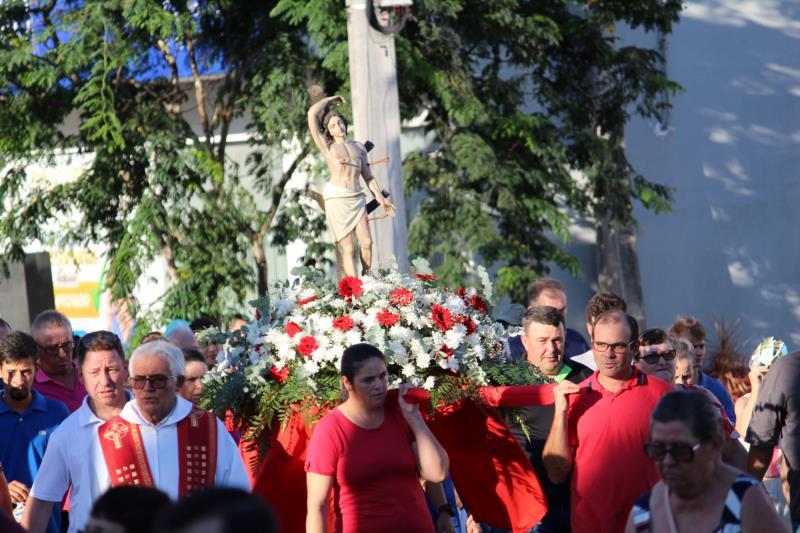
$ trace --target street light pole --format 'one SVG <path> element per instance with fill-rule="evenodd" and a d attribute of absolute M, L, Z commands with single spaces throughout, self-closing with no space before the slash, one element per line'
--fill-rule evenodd
<path fill-rule="evenodd" d="M 392 202 L 396 207 L 396 217 L 374 220 L 369 223 L 373 239 L 373 268 L 384 268 L 389 266 L 394 258 L 402 271 L 408 271 L 407 230 L 403 185 L 403 175 L 400 144 L 401 129 L 394 38 L 391 30 L 372 28 L 370 17 L 375 21 L 373 1 L 365 0 L 346 0 L 348 15 L 348 40 L 351 87 L 351 101 L 355 134 L 354 139 L 360 142 L 372 141 L 376 145 L 370 153 L 371 170 L 382 190 L 388 191 Z M 407 0 L 396 0 L 390 5 L 406 8 L 412 3 Z M 389 7 L 390 1 L 377 2 L 382 7 Z M 378 162 L 388 156 L 388 162 Z"/>

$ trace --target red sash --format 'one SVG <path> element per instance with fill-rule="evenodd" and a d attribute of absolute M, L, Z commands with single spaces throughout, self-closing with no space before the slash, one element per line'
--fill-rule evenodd
<path fill-rule="evenodd" d="M 216 469 L 217 451 L 217 424 L 214 415 L 201 409 L 193 408 L 189 415 L 177 424 L 179 477 L 179 499 L 187 496 L 198 490 L 213 486 Z M 133 485 L 150 487 L 154 486 L 139 426 L 116 415 L 99 427 L 99 432 L 101 447 L 111 481 L 112 486 Z"/>
<path fill-rule="evenodd" d="M 148 464 L 141 434 L 138 425 L 127 422 L 119 416 L 114 416 L 99 427 L 99 438 L 103 454 L 111 481 L 112 486 L 133 485 L 149 487 L 154 487 L 153 480 Z"/>
<path fill-rule="evenodd" d="M 178 437 L 179 471 L 179 498 L 185 497 L 199 490 L 213 486 L 215 477 L 217 456 L 217 419 L 213 414 L 201 409 L 193 407 L 189 415 L 178 423 L 177 429 Z"/>

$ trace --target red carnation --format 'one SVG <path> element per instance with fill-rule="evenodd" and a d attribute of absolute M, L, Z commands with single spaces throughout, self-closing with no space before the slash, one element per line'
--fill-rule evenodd
<path fill-rule="evenodd" d="M 457 290 L 457 295 L 462 298 L 465 298 L 466 296 L 466 289 L 462 287 L 459 287 Z"/>
<path fill-rule="evenodd" d="M 357 298 L 363 293 L 363 284 L 361 280 L 355 277 L 347 276 L 339 280 L 338 287 L 340 296 L 346 298 L 350 299 L 354 297 Z"/>
<path fill-rule="evenodd" d="M 302 327 L 291 321 L 286 323 L 285 330 L 291 339 L 292 338 L 299 333 L 302 332 Z"/>
<path fill-rule="evenodd" d="M 438 278 L 433 274 L 422 274 L 418 273 L 413 276 L 416 278 L 424 281 L 428 281 L 431 282 L 436 280 Z"/>
<path fill-rule="evenodd" d="M 344 316 L 333 319 L 333 327 L 342 331 L 346 332 L 352 329 L 354 325 L 354 320 L 347 316 Z"/>
<path fill-rule="evenodd" d="M 302 355 L 306 357 L 312 356 L 313 352 L 317 350 L 318 346 L 316 339 L 312 336 L 303 336 L 297 346 L 297 351 Z"/>
<path fill-rule="evenodd" d="M 454 324 L 449 311 L 445 307 L 438 305 L 433 305 L 431 308 L 432 313 L 430 318 L 441 331 L 448 331 Z"/>
<path fill-rule="evenodd" d="M 445 354 L 445 355 L 448 359 L 453 356 L 454 352 L 453 350 L 449 348 L 446 344 L 444 344 L 440 346 L 439 351 Z"/>
<path fill-rule="evenodd" d="M 269 377 L 278 383 L 283 383 L 287 380 L 289 375 L 289 371 L 288 367 L 283 367 L 280 371 L 273 365 L 270 370 L 268 376 Z"/>
<path fill-rule="evenodd" d="M 466 315 L 457 315 L 454 320 L 457 323 L 463 324 L 466 328 L 467 332 L 466 335 L 471 335 L 477 328 L 477 327 L 470 317 Z"/>
<path fill-rule="evenodd" d="M 392 313 L 388 311 L 384 310 L 377 313 L 376 317 L 379 324 L 385 327 L 390 327 L 398 322 L 399 318 L 399 315 Z"/>
<path fill-rule="evenodd" d="M 413 300 L 413 293 L 406 289 L 400 288 L 392 291 L 389 295 L 389 299 L 391 304 L 398 306 L 402 306 L 409 305 Z"/>
<path fill-rule="evenodd" d="M 313 295 L 311 296 L 297 301 L 297 306 L 302 306 L 318 299 L 317 295 Z"/>
<path fill-rule="evenodd" d="M 470 299 L 470 305 L 475 309 L 481 312 L 486 313 L 488 312 L 488 307 L 485 301 L 477 295 L 473 295 Z"/>

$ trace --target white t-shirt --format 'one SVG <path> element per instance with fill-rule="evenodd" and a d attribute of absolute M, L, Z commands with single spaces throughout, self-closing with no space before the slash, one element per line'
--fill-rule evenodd
<path fill-rule="evenodd" d="M 569 360 L 578 362 L 588 367 L 594 371 L 598 369 L 594 357 L 593 352 L 591 349 L 583 353 L 569 358 Z"/>
<path fill-rule="evenodd" d="M 31 492 L 39 500 L 60 502 L 71 480 L 73 487 L 70 502 L 69 533 L 85 528 L 93 504 L 111 485 L 107 469 L 100 445 L 98 428 L 105 422 L 96 417 L 85 401 L 81 408 L 67 418 L 51 437 L 49 445 Z M 193 404 L 178 396 L 175 406 L 165 419 L 155 426 L 140 415 L 135 400 L 128 401 L 120 415 L 125 420 L 139 425 L 154 485 L 174 499 L 178 499 L 179 469 L 178 461 L 177 423 L 190 413 Z M 240 488 L 249 492 L 251 488 L 238 448 L 221 421 L 217 420 L 217 462 L 214 485 Z"/>

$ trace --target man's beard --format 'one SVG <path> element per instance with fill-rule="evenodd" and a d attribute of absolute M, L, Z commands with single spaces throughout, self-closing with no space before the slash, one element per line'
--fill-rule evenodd
<path fill-rule="evenodd" d="M 6 391 L 13 401 L 23 401 L 27 399 L 30 395 L 30 391 L 26 389 L 19 389 L 7 388 Z"/>

